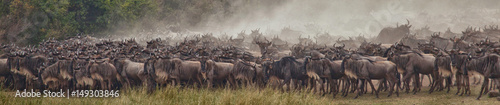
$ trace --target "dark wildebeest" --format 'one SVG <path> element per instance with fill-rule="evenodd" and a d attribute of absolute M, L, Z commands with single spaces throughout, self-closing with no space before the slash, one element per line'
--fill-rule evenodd
<path fill-rule="evenodd" d="M 485 77 L 483 81 L 483 83 L 481 87 L 481 90 L 478 97 L 477 96 L 478 101 L 482 95 L 488 93 L 488 89 L 487 89 L 489 81 L 490 78 L 495 79 L 500 78 L 500 62 L 497 61 L 500 59 L 500 56 L 496 54 L 485 54 L 485 55 L 477 57 L 468 56 L 470 57 L 465 61 L 467 61 L 466 65 L 465 70 L 470 73 L 472 72 L 476 72 L 484 76 Z"/>
<path fill-rule="evenodd" d="M 389 84 L 390 90 L 388 97 L 391 96 L 394 90 L 394 87 L 398 81 L 396 77 L 397 72 L 396 68 L 397 70 L 396 64 L 390 61 L 372 61 L 368 59 L 357 58 L 353 58 L 349 56 L 347 56 L 342 62 L 341 67 L 345 74 L 350 78 L 359 79 L 362 81 L 361 86 L 358 86 L 358 94 L 353 98 L 356 98 L 362 94 L 361 88 L 362 90 L 364 87 L 364 82 L 367 81 L 371 85 L 372 89 L 376 93 L 376 97 L 378 98 L 378 94 L 380 90 L 380 88 L 376 91 L 371 81 L 371 79 L 381 79 L 388 80 Z M 399 89 L 396 89 L 396 93 L 399 97 Z"/>
<path fill-rule="evenodd" d="M 443 80 L 446 84 L 446 88 L 448 88 L 447 93 L 449 92 L 452 84 L 452 76 L 453 74 L 451 64 L 452 63 L 450 55 L 445 52 L 441 50 L 436 51 L 437 54 L 434 54 L 435 58 L 436 57 L 435 65 L 437 68 L 438 72 L 440 76 L 437 81 L 435 81 L 430 90 L 429 93 L 432 93 L 437 86 L 441 87 L 440 88 L 439 90 L 443 90 L 445 88 L 443 85 Z"/>
<path fill-rule="evenodd" d="M 144 65 L 144 69 L 147 70 L 147 71 L 155 82 L 162 85 L 166 85 L 168 80 L 173 80 L 173 78 L 170 78 L 169 75 L 171 75 L 174 70 L 173 71 L 175 65 L 171 60 L 170 58 L 165 58 L 157 57 L 153 56 L 152 58 L 148 59 Z"/>
<path fill-rule="evenodd" d="M 467 93 L 470 93 L 469 81 L 468 72 L 466 71 L 467 61 L 469 57 L 469 54 L 454 49 L 450 51 L 450 56 L 452 64 L 452 69 L 453 73 L 455 76 L 456 80 L 457 90 L 456 94 L 457 94 L 461 92 L 460 96 Z M 462 89 L 463 88 L 465 89 Z"/>
<path fill-rule="evenodd" d="M 88 66 L 89 62 L 87 58 L 74 58 L 73 61 L 74 79 L 76 83 L 75 82 L 76 87 L 74 88 L 79 89 L 89 89 L 94 88 L 95 84 L 94 85 L 94 81 L 89 74 L 90 74 L 88 70 Z"/>
<path fill-rule="evenodd" d="M 385 28 L 381 30 L 379 34 L 376 39 L 376 41 L 380 41 L 382 43 L 394 43 L 398 41 L 405 36 L 410 34 L 410 27 L 413 26 L 408 24 L 410 24 L 408 20 L 407 21 L 408 23 L 404 25 L 397 26 L 396 28 L 388 27 Z"/>
<path fill-rule="evenodd" d="M 391 54 L 391 56 L 388 56 L 388 59 L 396 64 L 398 68 L 398 72 L 404 75 L 402 81 L 406 82 L 406 91 L 408 94 L 409 90 L 409 85 L 408 83 L 410 78 L 413 76 L 416 78 L 414 80 L 416 84 L 413 90 L 414 94 L 416 94 L 416 92 L 420 90 L 421 85 L 419 77 L 419 74 L 431 74 L 431 76 L 435 79 L 437 78 L 436 72 L 435 61 L 436 60 L 434 56 L 430 54 L 422 54 L 414 51 L 410 51 L 412 52 L 408 52 L 399 54 Z M 436 80 L 432 80 L 435 82 Z"/>
<path fill-rule="evenodd" d="M 263 70 L 266 74 L 266 78 L 275 77 L 279 79 L 283 79 L 284 81 L 284 83 L 280 83 L 279 87 L 283 89 L 283 85 L 285 85 L 285 83 L 288 87 L 287 90 L 290 90 L 291 85 L 290 84 L 291 80 L 306 80 L 308 77 L 305 68 L 305 66 L 303 66 L 303 63 L 297 61 L 295 58 L 291 57 L 284 57 L 277 61 L 271 63 L 263 64 Z"/>
<path fill-rule="evenodd" d="M 216 83 L 214 82 L 216 82 L 222 85 L 222 84 L 224 81 L 228 81 L 229 78 L 232 73 L 233 67 L 234 66 L 232 63 L 216 62 L 212 60 L 208 60 L 202 59 L 201 61 L 200 59 L 201 65 L 201 71 L 204 79 L 207 80 L 207 85 L 209 88 L 213 86 L 211 85 Z"/>
<path fill-rule="evenodd" d="M 12 62 L 9 61 L 10 65 L 15 67 L 14 69 L 10 69 L 12 74 L 17 78 L 17 80 L 24 80 L 24 86 L 27 86 L 27 88 L 30 88 L 30 86 L 38 87 L 41 88 L 41 86 L 35 86 L 37 85 L 41 85 L 39 80 L 38 81 L 39 67 L 43 66 L 44 63 L 48 63 L 48 59 L 44 56 L 39 55 L 35 55 L 29 54 L 31 55 L 24 55 L 24 54 L 10 59 Z M 21 81 L 17 81 L 15 82 L 19 82 Z M 16 80 L 16 78 L 14 78 L 15 80 Z"/>
<path fill-rule="evenodd" d="M 338 85 L 341 79 L 345 79 L 345 75 L 343 71 L 341 70 L 342 60 L 334 60 L 336 61 L 331 61 L 329 65 L 330 73 L 330 78 L 329 82 L 330 86 L 330 92 L 333 92 L 333 97 L 335 97 L 338 93 L 340 89 L 340 85 Z M 346 86 L 343 86 L 343 96 L 345 96 L 347 91 L 348 90 L 344 90 Z M 343 82 L 346 84 L 347 80 Z"/>
<path fill-rule="evenodd" d="M 121 83 L 122 79 L 121 75 L 117 72 L 116 67 L 111 63 L 109 63 L 109 59 L 102 59 L 98 60 L 91 60 L 89 65 L 88 70 L 92 79 L 96 80 L 101 85 L 101 89 L 104 89 L 109 90 L 113 88 L 112 86 L 114 82 L 113 81 L 118 82 L 116 83 Z"/>
<path fill-rule="evenodd" d="M 326 83 L 326 80 L 330 81 L 330 61 L 324 57 L 326 56 L 322 54 L 317 51 L 313 50 L 315 51 L 311 51 L 311 56 L 306 58 L 304 61 L 304 65 L 307 72 L 306 74 L 308 75 L 310 80 L 307 82 L 311 84 L 310 88 L 315 90 L 317 85 L 314 83 L 319 82 L 320 84 L 320 93 L 323 92 L 323 96 L 326 93 L 323 84 L 324 86 L 324 80 Z"/>
<path fill-rule="evenodd" d="M 47 86 L 48 86 L 49 89 L 61 89 L 72 88 L 67 86 L 71 86 L 70 83 L 74 78 L 73 75 L 73 64 L 72 60 L 67 58 L 64 58 L 59 60 L 56 63 L 51 65 L 47 67 L 43 67 L 42 69 L 43 73 L 41 73 L 41 79 L 43 80 L 43 84 Z"/>
<path fill-rule="evenodd" d="M 253 82 L 257 80 L 258 78 L 258 74 L 257 68 L 255 63 L 241 60 L 237 60 L 234 64 L 233 68 L 232 73 L 230 76 L 230 81 L 233 86 L 233 87 L 237 87 L 239 84 L 238 80 L 239 81 L 243 84 L 246 84 L 246 86 L 251 86 Z"/>

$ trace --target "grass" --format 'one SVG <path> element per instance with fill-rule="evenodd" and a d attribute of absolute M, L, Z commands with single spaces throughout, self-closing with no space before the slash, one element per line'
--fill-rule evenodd
<path fill-rule="evenodd" d="M 415 95 L 403 93 L 398 98 L 394 95 L 390 97 L 386 97 L 388 92 L 382 92 L 380 95 L 381 97 L 377 99 L 374 95 L 368 93 L 357 99 L 351 99 L 355 96 L 352 94 L 346 97 L 338 97 L 334 98 L 330 95 L 322 96 L 315 94 L 303 92 L 286 92 L 284 93 L 270 88 L 260 89 L 250 88 L 234 89 L 225 89 L 187 88 L 173 87 L 169 87 L 161 88 L 154 93 L 149 95 L 142 89 L 133 89 L 120 92 L 120 98 L 54 98 L 15 98 L 13 92 L 0 91 L 0 104 L 4 105 L 19 104 L 51 105 L 58 104 L 69 104 L 73 105 L 84 104 L 109 104 L 113 105 L 138 104 L 151 104 L 184 105 L 194 105 L 221 104 L 226 105 L 230 104 L 245 105 L 307 105 L 311 104 L 315 105 L 330 104 L 360 104 L 364 105 L 369 104 L 380 105 L 393 104 L 402 105 L 411 104 L 422 105 L 420 104 L 429 105 L 458 104 L 477 105 L 500 105 L 500 101 L 497 101 L 496 98 L 490 98 L 486 95 L 481 98 L 481 100 L 476 100 L 479 88 L 479 86 L 474 86 L 471 96 L 458 96 L 453 93 L 457 91 L 453 89 L 450 93 L 442 92 L 434 92 L 432 95 L 427 93 L 428 88 L 423 89 L 423 90 Z"/>

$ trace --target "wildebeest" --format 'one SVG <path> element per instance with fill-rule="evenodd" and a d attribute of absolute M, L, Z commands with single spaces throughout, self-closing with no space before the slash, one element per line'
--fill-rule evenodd
<path fill-rule="evenodd" d="M 202 84 L 202 80 L 201 67 L 201 63 L 198 61 L 184 61 L 180 59 L 176 58 L 171 59 L 171 61 L 174 65 L 172 71 L 169 71 L 169 78 L 172 78 L 176 80 L 176 83 L 180 83 L 182 81 L 190 82 L 194 82 L 198 84 L 200 87 Z"/>
<path fill-rule="evenodd" d="M 468 54 L 455 49 L 450 51 L 450 56 L 452 64 L 451 63 L 452 67 L 453 74 L 455 74 L 457 89 L 456 95 L 457 94 L 459 94 L 461 92 L 460 96 L 461 95 L 468 93 L 470 93 L 470 91 L 468 73 L 466 69 L 467 63 L 468 57 L 469 59 L 469 54 Z"/>
<path fill-rule="evenodd" d="M 377 99 L 380 88 L 377 90 L 375 90 L 373 85 L 371 81 L 373 79 L 383 79 L 388 80 L 389 84 L 390 90 L 388 97 L 391 96 L 394 90 L 394 87 L 398 81 L 396 77 L 397 70 L 396 64 L 390 61 L 373 61 L 366 59 L 358 58 L 354 58 L 347 56 L 342 62 L 341 67 L 345 74 L 350 78 L 359 79 L 362 81 L 361 86 L 358 87 L 358 94 L 354 97 L 356 98 L 363 93 L 361 91 L 364 87 L 364 82 L 367 81 L 371 85 L 372 89 L 376 94 Z M 396 89 L 396 93 L 399 97 L 399 89 Z"/>
<path fill-rule="evenodd" d="M 417 52 L 413 51 L 410 51 L 412 52 L 408 52 L 399 54 L 393 54 L 392 56 L 388 56 L 388 59 L 396 64 L 398 68 L 398 72 L 404 75 L 404 76 L 401 81 L 408 82 L 409 82 L 409 80 L 413 75 L 415 78 L 414 80 L 416 84 L 413 91 L 415 95 L 418 90 L 420 90 L 421 85 L 419 77 L 419 74 L 431 74 L 434 80 L 436 77 L 435 58 L 433 55 L 429 54 L 421 54 Z M 409 84 L 406 84 L 406 92 L 409 92 Z"/>
<path fill-rule="evenodd" d="M 134 62 L 126 58 L 116 58 L 113 63 L 117 71 L 123 78 L 124 82 L 124 86 L 128 86 L 128 87 L 137 85 L 138 84 L 146 83 L 149 77 L 146 70 L 144 70 L 144 63 Z"/>
<path fill-rule="evenodd" d="M 315 83 L 318 82 L 320 83 L 320 90 L 323 91 L 323 94 L 326 93 L 323 85 L 324 84 L 323 81 L 330 80 L 330 61 L 327 59 L 325 59 L 325 55 L 322 54 L 317 51 L 311 51 L 311 56 L 306 58 L 303 65 L 304 65 L 307 72 L 306 74 L 309 76 L 310 81 L 307 82 L 312 84 L 311 88 L 317 87 Z"/>
<path fill-rule="evenodd" d="M 290 84 L 291 80 L 306 80 L 308 77 L 304 66 L 303 63 L 297 61 L 295 58 L 291 57 L 284 57 L 277 61 L 270 63 L 268 63 L 263 65 L 263 70 L 266 74 L 266 77 L 269 78 L 272 76 L 272 77 L 276 77 L 284 80 L 284 83 L 280 83 L 279 87 L 284 87 L 282 86 L 286 84 L 289 87 L 286 89 L 290 90 L 291 85 Z"/>
<path fill-rule="evenodd" d="M 162 58 L 153 56 L 149 59 L 148 59 L 144 65 L 144 70 L 146 70 L 155 82 L 164 85 L 162 84 L 167 84 L 167 81 L 172 80 L 174 79 L 169 77 L 169 75 L 171 75 L 174 70 L 172 70 L 175 65 L 171 60 L 170 58 Z"/>
<path fill-rule="evenodd" d="M 345 75 L 343 71 L 342 70 L 341 66 L 342 64 L 342 60 L 334 60 L 336 61 L 331 61 L 329 65 L 330 73 L 330 88 L 330 92 L 333 92 L 333 96 L 334 98 L 340 89 L 340 85 L 337 85 L 340 80 L 344 79 Z M 345 87 L 347 86 L 341 86 L 345 89 L 346 89 Z M 347 94 L 343 93 L 344 96 Z M 346 81 L 347 82 L 346 80 L 344 83 L 344 85 Z M 343 90 L 345 91 L 347 90 Z"/>
<path fill-rule="evenodd" d="M 500 62 L 498 62 L 500 58 L 500 56 L 496 54 L 485 54 L 485 55 L 477 57 L 468 56 L 470 57 L 467 60 L 467 64 L 465 68 L 466 71 L 469 72 L 476 72 L 483 75 L 485 77 L 483 81 L 483 85 L 481 86 L 481 90 L 477 99 L 480 99 L 480 97 L 488 92 L 488 89 L 487 89 L 489 81 L 489 78 L 494 78 L 492 79 L 500 78 Z"/>
<path fill-rule="evenodd" d="M 20 55 L 19 55 L 16 57 L 8 59 L 11 66 L 11 72 L 14 75 L 16 75 L 14 79 L 21 80 L 26 80 L 23 82 L 27 83 L 24 85 L 29 87 L 35 85 L 40 85 L 37 79 L 39 71 L 39 67 L 41 67 L 44 63 L 48 63 L 48 59 L 44 56 L 40 55 L 28 54 L 30 55 L 24 54 Z M 16 68 L 12 68 L 13 66 Z M 21 81 L 17 81 L 15 82 L 19 82 Z"/>
<path fill-rule="evenodd" d="M 443 86 L 443 80 L 446 84 L 445 86 L 448 88 L 447 93 L 449 92 L 452 84 L 452 76 L 453 74 L 451 65 L 452 63 L 450 55 L 445 52 L 446 51 L 438 50 L 436 55 L 435 53 L 434 55 L 436 59 L 435 64 L 435 68 L 436 66 L 440 77 L 434 83 L 432 86 L 430 91 L 428 92 L 432 93 L 435 87 L 439 86 L 441 88 L 438 90 L 441 90 L 446 87 Z"/>
<path fill-rule="evenodd" d="M 410 34 L 410 29 L 412 25 L 411 26 L 408 20 L 406 21 L 409 23 L 402 25 L 395 27 L 397 28 L 387 27 L 381 30 L 379 34 L 376 39 L 376 41 L 378 41 L 382 43 L 394 43 L 398 41 L 405 36 Z"/>
<path fill-rule="evenodd" d="M 91 60 L 89 65 L 88 70 L 92 79 L 93 79 L 100 82 L 97 82 L 101 85 L 101 89 L 105 89 L 108 90 L 114 88 L 111 86 L 115 85 L 112 83 L 120 83 L 122 82 L 122 78 L 120 74 L 117 71 L 116 67 L 111 63 L 110 63 L 109 59 L 99 59 L 97 60 Z"/>
<path fill-rule="evenodd" d="M 224 81 L 229 82 L 229 78 L 232 73 L 233 67 L 234 66 L 232 63 L 216 62 L 212 60 L 200 60 L 201 64 L 201 70 L 203 77 L 203 78 L 207 80 L 207 85 L 209 88 L 213 86 L 211 85 L 217 83 L 222 84 Z"/>
<path fill-rule="evenodd" d="M 245 85 L 250 86 L 252 85 L 254 81 L 258 80 L 259 77 L 258 76 L 257 66 L 255 63 L 241 60 L 237 60 L 234 64 L 232 72 L 230 76 L 230 81 L 233 86 L 234 87 L 239 85 L 239 81 L 240 82 L 243 84 L 247 84 Z"/>
<path fill-rule="evenodd" d="M 452 48 L 453 48 L 453 42 L 445 38 L 441 37 L 440 38 L 440 33 L 435 33 L 431 36 L 430 43 L 432 44 L 436 47 L 444 50 L 448 50 Z"/>
<path fill-rule="evenodd" d="M 47 67 L 42 67 L 43 74 L 42 72 L 41 75 L 41 79 L 43 80 L 43 84 L 49 87 L 49 89 L 65 88 L 71 88 L 72 85 L 70 85 L 70 81 L 71 83 L 74 78 L 73 75 L 73 63 L 71 59 L 67 58 L 65 58 L 58 60 L 56 63 L 51 65 Z M 65 85 L 66 85 L 70 86 L 71 87 L 66 87 Z"/>

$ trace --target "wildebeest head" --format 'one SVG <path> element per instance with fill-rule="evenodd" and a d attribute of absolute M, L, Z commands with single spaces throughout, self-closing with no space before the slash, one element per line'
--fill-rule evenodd
<path fill-rule="evenodd" d="M 264 61 L 261 63 L 262 67 L 262 69 L 265 75 L 264 76 L 266 81 L 269 79 L 270 71 L 271 70 L 273 69 L 273 65 L 275 62 L 271 60 L 272 61 Z"/>
<path fill-rule="evenodd" d="M 425 44 L 418 43 L 418 49 L 422 51 L 427 54 L 437 54 L 439 52 L 438 48 L 437 48 L 431 43 L 423 43 Z"/>
<path fill-rule="evenodd" d="M 256 40 L 258 39 L 254 40 L 254 43 L 258 45 L 260 49 L 261 54 L 264 55 L 267 53 L 268 47 L 273 43 L 271 42 L 266 39 L 265 38 L 265 42 L 263 41 L 258 41 Z"/>
<path fill-rule="evenodd" d="M 203 78 L 207 79 L 206 78 L 206 73 L 210 71 L 213 67 L 212 67 L 214 64 L 215 63 L 211 60 L 207 58 L 209 57 L 201 57 L 200 60 L 201 71 Z"/>

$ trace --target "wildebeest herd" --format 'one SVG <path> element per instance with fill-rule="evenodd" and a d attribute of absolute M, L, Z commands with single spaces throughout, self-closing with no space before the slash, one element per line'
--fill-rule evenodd
<path fill-rule="evenodd" d="M 430 93 L 447 89 L 447 93 L 454 86 L 458 89 L 456 94 L 463 95 L 471 95 L 469 75 L 478 74 L 484 76 L 478 100 L 483 94 L 499 88 L 500 70 L 500 31 L 497 26 L 484 27 L 483 31 L 471 28 L 467 28 L 461 35 L 447 31 L 441 37 L 441 33 L 435 33 L 426 38 L 420 38 L 414 34 L 410 34 L 410 27 L 409 23 L 393 28 L 387 27 L 381 31 L 378 37 L 371 41 L 351 39 L 339 41 L 332 46 L 322 45 L 314 42 L 307 38 L 299 38 L 300 42 L 289 47 L 287 43 L 275 36 L 270 42 L 257 30 L 253 30 L 251 34 L 236 38 L 217 38 L 209 34 L 190 37 L 176 42 L 172 40 L 159 38 L 148 41 L 146 46 L 141 45 L 134 39 L 129 39 L 118 41 L 107 40 L 84 36 L 78 36 L 59 41 L 52 39 L 46 40 L 35 46 L 20 47 L 13 44 L 1 45 L 2 54 L 0 58 L 0 76 L 2 76 L 3 86 L 14 90 L 27 89 L 121 89 L 139 86 L 145 88 L 150 92 L 167 85 L 203 87 L 209 88 L 222 87 L 237 88 L 241 86 L 252 86 L 261 88 L 268 86 L 285 91 L 307 89 L 323 95 L 328 94 L 346 96 L 350 93 L 356 93 L 355 99 L 360 95 L 367 93 L 369 86 L 378 98 L 379 91 L 389 91 L 388 97 L 392 95 L 394 91 L 399 97 L 399 91 L 411 92 L 415 94 L 421 90 L 423 77 L 428 76 L 430 83 Z M 260 51 L 260 55 L 248 52 L 253 49 Z M 379 80 L 378 87 L 373 85 L 372 80 Z M 383 44 L 375 42 L 393 43 L 395 44 Z"/>

